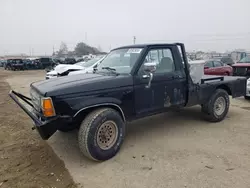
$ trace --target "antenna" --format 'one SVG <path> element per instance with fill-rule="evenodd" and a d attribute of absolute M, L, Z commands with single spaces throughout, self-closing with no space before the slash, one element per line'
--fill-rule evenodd
<path fill-rule="evenodd" d="M 133 36 L 133 44 L 137 43 L 136 42 L 136 36 Z"/>
<path fill-rule="evenodd" d="M 87 45 L 87 32 L 85 32 L 85 42 Z"/>

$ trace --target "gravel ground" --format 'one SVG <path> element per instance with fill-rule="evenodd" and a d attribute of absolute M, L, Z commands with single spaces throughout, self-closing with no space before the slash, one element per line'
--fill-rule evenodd
<path fill-rule="evenodd" d="M 57 133 L 47 141 L 55 152 L 64 162 L 66 167 L 72 176 L 74 181 L 87 188 L 105 188 L 116 187 L 123 188 L 127 187 L 131 188 L 135 187 L 142 188 L 154 187 L 161 188 L 171 187 L 176 188 L 182 187 L 199 188 L 223 187 L 228 188 L 250 188 L 250 118 L 249 114 L 250 106 L 250 102 L 241 98 L 239 99 L 232 99 L 229 112 L 225 120 L 219 123 L 208 123 L 201 118 L 199 107 L 194 107 L 181 110 L 180 112 L 163 114 L 143 119 L 129 124 L 126 138 L 123 147 L 116 157 L 106 162 L 98 163 L 90 161 L 82 156 L 79 152 L 76 138 L 77 132 L 65 133 Z M 28 87 L 31 82 L 44 79 L 45 72 L 41 71 L 29 71 L 25 72 L 13 72 L 11 76 L 7 80 L 11 87 L 28 95 Z M 35 131 L 28 137 L 38 137 Z M 24 113 L 20 113 L 23 119 L 27 119 Z M 31 127 L 31 122 L 27 121 L 27 127 Z M 10 108 L 14 109 L 13 104 Z"/>
<path fill-rule="evenodd" d="M 40 139 L 38 135 L 31 130 L 31 123 L 29 119 L 15 103 L 9 98 L 8 93 L 10 89 L 9 85 L 5 82 L 5 78 L 10 75 L 10 72 L 0 70 L 0 128 L 1 126 L 0 139 L 0 187 L 9 188 L 28 188 L 45 187 L 72 188 L 76 187 L 71 177 L 65 167 L 63 161 L 60 160 L 48 144 Z"/>

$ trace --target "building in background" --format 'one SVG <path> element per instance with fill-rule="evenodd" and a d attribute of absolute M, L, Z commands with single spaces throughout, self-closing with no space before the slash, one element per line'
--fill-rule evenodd
<path fill-rule="evenodd" d="M 235 63 L 239 61 L 243 58 L 247 56 L 247 52 L 244 50 L 236 50 L 232 52 L 231 53 L 231 57 Z"/>

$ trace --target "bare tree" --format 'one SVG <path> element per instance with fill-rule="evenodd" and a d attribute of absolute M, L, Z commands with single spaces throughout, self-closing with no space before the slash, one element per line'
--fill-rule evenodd
<path fill-rule="evenodd" d="M 68 48 L 66 44 L 67 43 L 61 42 L 59 51 L 58 52 L 58 56 L 61 57 L 66 56 L 68 53 Z"/>
<path fill-rule="evenodd" d="M 100 51 L 96 48 L 90 46 L 82 42 L 81 42 L 77 43 L 77 44 L 74 50 L 75 54 L 78 56 L 86 55 L 91 54 L 98 54 L 99 52 Z"/>

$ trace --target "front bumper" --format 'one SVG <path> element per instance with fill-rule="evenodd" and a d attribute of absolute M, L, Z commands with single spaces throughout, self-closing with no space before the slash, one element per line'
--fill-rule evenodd
<path fill-rule="evenodd" d="M 31 104 L 31 99 L 21 94 L 11 90 L 9 94 L 9 95 L 18 105 L 33 121 L 36 129 L 42 138 L 42 139 L 46 140 L 48 139 L 58 130 L 59 126 L 63 126 L 68 123 L 71 119 L 69 116 L 58 116 L 52 118 L 52 119 L 41 121 L 42 118 L 37 116 L 34 112 L 35 110 L 32 103 Z M 30 110 L 23 104 L 19 101 L 19 99 L 23 100 L 26 103 L 30 106 L 31 106 L 31 110 Z"/>

